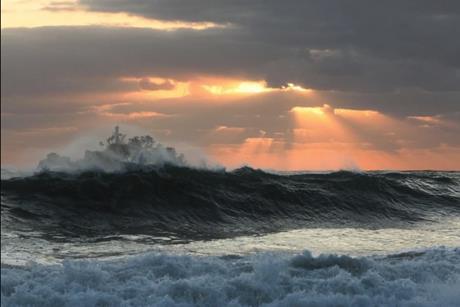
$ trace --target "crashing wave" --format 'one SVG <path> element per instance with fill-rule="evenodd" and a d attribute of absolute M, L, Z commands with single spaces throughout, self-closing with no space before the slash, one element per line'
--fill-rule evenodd
<path fill-rule="evenodd" d="M 206 257 L 178 256 L 152 253 L 111 261 L 90 260 L 84 261 L 69 260 L 60 265 L 35 265 L 23 267 L 2 267 L 1 299 L 4 306 L 204 306 L 457 306 L 460 299 L 460 249 L 449 250 L 440 248 L 416 253 L 412 252 L 384 257 L 371 257 L 353 258 L 348 256 L 322 255 L 315 257 L 308 251 L 296 256 L 269 253 L 238 257 Z"/>
<path fill-rule="evenodd" d="M 324 174 L 275 175 L 248 168 L 231 171 L 215 171 L 165 165 L 164 167 L 111 173 L 92 171 L 77 173 L 60 173 L 46 172 L 23 178 L 16 178 L 2 181 L 2 215 L 14 215 L 15 223 L 22 218 L 27 224 L 34 223 L 38 227 L 53 228 L 53 233 L 62 231 L 61 222 L 65 220 L 67 233 L 93 235 L 117 233 L 157 234 L 168 233 L 184 239 L 197 238 L 203 239 L 229 237 L 245 234 L 257 234 L 290 229 L 334 225 L 382 228 L 418 223 L 444 216 L 460 216 L 460 173 L 424 172 L 402 173 L 383 173 L 377 172 L 361 173 L 341 172 Z"/>
<path fill-rule="evenodd" d="M 101 170 L 109 172 L 124 170 L 129 165 L 134 165 L 143 166 L 150 165 L 161 166 L 167 164 L 179 166 L 187 166 L 183 153 L 179 155 L 173 147 L 166 147 L 154 140 L 154 138 L 148 135 L 144 136 L 136 136 L 125 141 L 127 135 L 121 134 L 117 125 L 112 135 L 106 140 L 106 144 L 100 142 L 100 146 L 105 146 L 104 150 L 100 151 L 94 151 L 86 150 L 83 159 L 73 161 L 68 157 L 60 155 L 56 153 L 49 153 L 45 159 L 40 161 L 37 167 L 38 171 L 48 171 L 67 172 L 91 170 Z"/>

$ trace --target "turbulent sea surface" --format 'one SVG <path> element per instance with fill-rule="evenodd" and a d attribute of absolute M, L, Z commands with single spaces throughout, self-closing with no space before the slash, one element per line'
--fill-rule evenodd
<path fill-rule="evenodd" d="M 230 172 L 193 169 L 184 167 L 165 166 L 160 168 L 146 168 L 128 167 L 126 171 L 113 173 L 95 172 L 66 173 L 46 172 L 16 178 L 12 172 L 2 171 L 1 204 L 2 273 L 1 296 L 3 306 L 340 306 L 460 306 L 460 172 L 349 172 L 278 174 L 244 167 Z"/>

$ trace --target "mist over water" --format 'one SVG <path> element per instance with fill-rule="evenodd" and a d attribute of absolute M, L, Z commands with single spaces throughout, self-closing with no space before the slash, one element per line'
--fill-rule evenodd
<path fill-rule="evenodd" d="M 128 158 L 126 157 L 121 157 L 107 149 L 107 136 L 110 136 L 110 130 L 113 128 L 105 127 L 88 131 L 82 132 L 70 139 L 66 144 L 52 148 L 48 150 L 44 149 L 39 150 L 31 154 L 29 162 L 16 165 L 2 165 L 1 170 L 1 178 L 4 179 L 27 176 L 44 170 L 40 165 L 39 161 L 45 161 L 50 154 L 59 156 L 60 161 L 53 161 L 46 171 L 56 171 L 68 173 L 78 173 L 91 170 L 107 172 L 117 172 L 124 171 L 126 162 L 132 166 L 138 165 L 143 166 L 147 165 L 160 167 L 165 164 L 182 165 L 186 165 L 193 168 L 217 170 L 226 168 L 210 157 L 202 150 L 185 142 L 174 142 L 164 143 L 154 136 L 153 139 L 157 150 L 149 153 L 145 149 L 144 154 L 150 155 L 149 159 L 139 160 L 138 156 L 134 154 Z M 123 124 L 119 129 L 125 137 L 123 142 L 126 144 L 131 137 L 141 136 L 149 136 L 150 132 L 138 126 Z M 165 149 L 172 148 L 179 154 L 184 156 L 184 163 L 177 163 Z M 107 159 L 96 159 L 87 156 L 87 152 L 96 152 L 105 154 Z"/>

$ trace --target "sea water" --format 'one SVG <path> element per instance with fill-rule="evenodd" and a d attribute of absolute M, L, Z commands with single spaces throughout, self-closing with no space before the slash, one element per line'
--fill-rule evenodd
<path fill-rule="evenodd" d="M 114 173 L 44 174 L 6 179 L 2 183 L 2 252 L 1 295 L 2 306 L 460 306 L 460 174 L 455 172 L 368 173 L 272 174 L 246 168 L 230 172 L 196 170 L 172 167 L 168 169 Z"/>

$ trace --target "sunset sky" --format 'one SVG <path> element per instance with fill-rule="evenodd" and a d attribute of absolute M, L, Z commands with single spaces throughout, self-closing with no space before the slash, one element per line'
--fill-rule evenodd
<path fill-rule="evenodd" d="M 301 1 L 261 0 L 249 1 L 187 0 L 55 0 L 2 0 L 1 17 L 1 164 L 21 167 L 34 165 L 49 151 L 65 152 L 79 144 L 95 142 L 98 136 L 109 134 L 117 123 L 127 131 L 147 133 L 164 143 L 206 156 L 211 160 L 231 168 L 243 165 L 280 170 L 380 169 L 460 169 L 460 0 L 398 0 L 376 1 L 309 0 Z"/>

